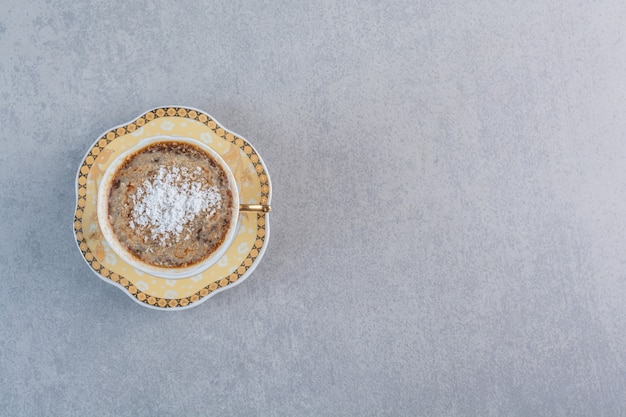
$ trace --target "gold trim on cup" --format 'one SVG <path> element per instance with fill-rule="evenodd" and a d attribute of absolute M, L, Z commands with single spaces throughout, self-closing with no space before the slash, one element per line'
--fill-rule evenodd
<path fill-rule="evenodd" d="M 239 207 L 239 211 L 242 212 L 257 212 L 268 213 L 272 210 L 270 205 L 258 204 L 240 204 Z"/>

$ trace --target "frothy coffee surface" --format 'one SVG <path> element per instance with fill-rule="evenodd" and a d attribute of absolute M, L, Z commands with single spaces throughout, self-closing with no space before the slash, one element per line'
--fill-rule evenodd
<path fill-rule="evenodd" d="M 151 145 L 129 157 L 112 177 L 109 198 L 109 219 L 113 232 L 126 249 L 140 260 L 149 264 L 162 267 L 185 267 L 201 262 L 217 249 L 223 241 L 230 226 L 233 207 L 232 195 L 225 172 L 211 156 L 195 146 L 180 142 L 165 142 Z"/>

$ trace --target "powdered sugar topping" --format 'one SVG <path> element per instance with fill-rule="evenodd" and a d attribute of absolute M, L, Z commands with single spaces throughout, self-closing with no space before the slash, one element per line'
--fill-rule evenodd
<path fill-rule="evenodd" d="M 218 187 L 210 186 L 202 177 L 202 170 L 198 167 L 193 172 L 185 167 L 179 168 L 175 166 L 160 166 L 156 175 L 144 181 L 131 196 L 134 207 L 129 225 L 133 230 L 138 226 L 147 227 L 153 239 L 157 240 L 163 245 L 167 245 L 169 240 L 179 241 L 185 225 L 190 222 L 201 213 L 209 217 L 222 207 L 222 199 Z"/>

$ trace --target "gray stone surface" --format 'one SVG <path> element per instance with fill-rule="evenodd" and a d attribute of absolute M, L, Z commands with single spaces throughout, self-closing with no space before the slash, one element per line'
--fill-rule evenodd
<path fill-rule="evenodd" d="M 0 15 L 0 416 L 262 415 L 267 416 L 626 416 L 626 134 L 626 3 L 619 1 L 580 2 L 512 1 L 239 1 L 219 2 L 3 0 Z M 91 273 L 73 242 L 74 181 L 79 162 L 96 136 L 154 106 L 180 104 L 204 109 L 229 128 L 251 140 L 267 163 L 273 180 L 272 236 L 264 259 L 249 280 L 191 310 L 169 314 L 145 309 Z"/>

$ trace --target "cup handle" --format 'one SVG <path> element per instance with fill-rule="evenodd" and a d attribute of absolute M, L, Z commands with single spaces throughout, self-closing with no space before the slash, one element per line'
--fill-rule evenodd
<path fill-rule="evenodd" d="M 270 205 L 256 204 L 240 204 L 239 207 L 239 211 L 242 212 L 257 212 L 268 213 L 272 210 Z"/>

